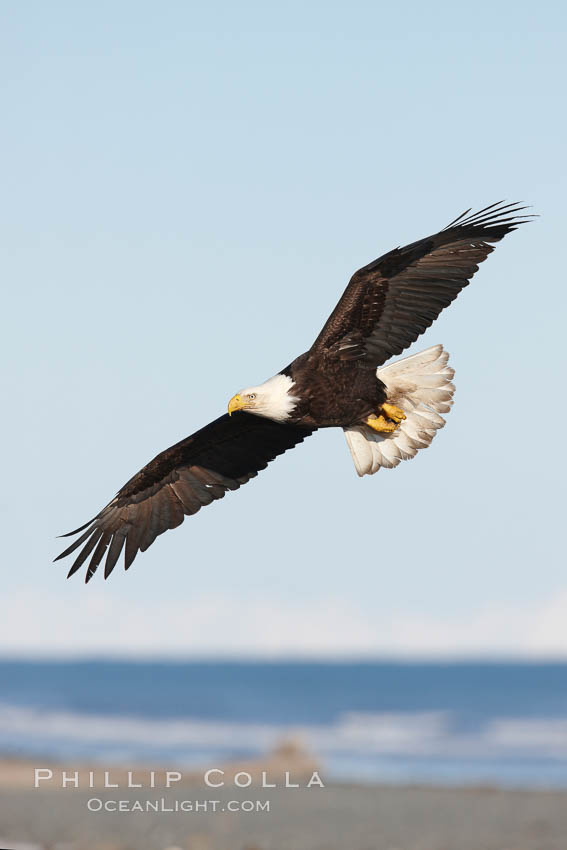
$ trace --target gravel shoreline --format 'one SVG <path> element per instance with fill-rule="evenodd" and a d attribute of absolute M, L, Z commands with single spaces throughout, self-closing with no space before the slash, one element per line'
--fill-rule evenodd
<path fill-rule="evenodd" d="M 379 786 L 331 785 L 324 788 L 271 789 L 204 788 L 201 782 L 188 782 L 175 789 L 57 790 L 2 788 L 0 806 L 0 847 L 12 850 L 204 850 L 564 850 L 567 845 L 567 792 L 447 788 L 406 788 Z M 182 801 L 208 803 L 217 800 L 216 811 L 169 811 Z M 159 811 L 107 811 L 104 806 L 114 807 L 120 799 L 129 807 L 164 801 Z M 242 802 L 269 801 L 269 811 L 242 811 Z M 89 811 L 94 799 L 103 806 L 101 811 Z M 229 811 L 231 801 L 235 810 Z"/>

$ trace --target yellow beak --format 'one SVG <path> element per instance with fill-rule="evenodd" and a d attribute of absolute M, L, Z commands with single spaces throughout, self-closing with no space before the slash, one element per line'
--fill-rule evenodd
<path fill-rule="evenodd" d="M 240 395 L 241 394 L 235 394 L 230 400 L 228 405 L 228 409 L 229 417 L 235 411 L 243 409 L 245 406 L 245 404 Z"/>

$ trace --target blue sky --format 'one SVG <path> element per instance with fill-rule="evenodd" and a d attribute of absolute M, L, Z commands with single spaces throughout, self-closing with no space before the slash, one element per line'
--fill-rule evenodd
<path fill-rule="evenodd" d="M 0 34 L 2 137 L 0 141 L 3 309 L 3 599 L 0 651 L 10 653 L 350 654 L 567 655 L 567 579 L 563 561 L 564 308 L 565 12 L 555 3 L 448 4 L 322 3 L 21 3 L 2 4 Z M 390 248 L 437 231 L 468 206 L 480 207 L 502 198 L 528 201 L 542 218 L 506 239 L 464 293 L 412 350 L 443 341 L 456 369 L 456 404 L 434 446 L 403 466 L 359 481 L 340 431 L 325 431 L 274 464 L 254 482 L 160 538 L 127 574 L 117 569 L 109 582 L 65 581 L 65 567 L 49 563 L 60 547 L 54 536 L 81 524 L 98 511 L 133 473 L 162 449 L 219 415 L 237 389 L 264 380 L 309 347 L 354 270 Z"/>

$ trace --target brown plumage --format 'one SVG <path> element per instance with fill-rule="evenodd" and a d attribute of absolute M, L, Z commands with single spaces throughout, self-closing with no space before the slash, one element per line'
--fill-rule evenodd
<path fill-rule="evenodd" d="M 129 568 L 138 551 L 145 551 L 158 535 L 181 524 L 185 515 L 192 515 L 202 507 L 224 497 L 225 493 L 246 483 L 276 457 L 301 442 L 312 433 L 312 429 L 282 424 L 254 416 L 244 415 L 231 418 L 225 414 L 202 429 L 159 454 L 121 488 L 115 497 L 94 519 L 64 536 L 84 533 L 55 560 L 66 557 L 84 543 L 67 576 L 73 575 L 93 552 L 86 574 L 86 582 L 94 575 L 108 547 L 104 577 L 111 574 L 125 544 L 125 569 Z"/>
<path fill-rule="evenodd" d="M 121 489 L 113 500 L 89 523 L 69 534 L 84 533 L 58 557 L 63 558 L 82 546 L 68 574 L 74 574 L 90 556 L 85 578 L 88 582 L 106 554 L 105 578 L 111 573 L 124 548 L 126 570 L 140 551 L 145 551 L 159 534 L 182 523 L 183 519 L 250 480 L 273 459 L 294 446 L 321 427 L 358 427 L 388 399 L 387 385 L 376 376 L 376 368 L 411 345 L 468 284 L 482 262 L 493 249 L 490 244 L 498 241 L 529 217 L 517 215 L 524 208 L 514 204 L 494 204 L 473 215 L 463 214 L 440 232 L 402 248 L 396 248 L 356 272 L 310 350 L 279 373 L 290 387 L 288 395 L 293 396 L 290 412 L 269 418 L 270 413 L 255 411 L 252 400 L 232 418 L 226 414 L 157 456 Z"/>
<path fill-rule="evenodd" d="M 499 241 L 528 216 L 519 217 L 516 213 L 526 208 L 513 204 L 503 205 L 495 204 L 473 215 L 463 214 L 439 233 L 388 253 L 355 272 L 341 298 L 312 347 L 310 351 L 349 360 L 360 359 L 370 368 L 376 368 L 395 355 L 399 355 L 422 334 L 470 281 L 481 263 L 494 250 L 489 243 Z"/>

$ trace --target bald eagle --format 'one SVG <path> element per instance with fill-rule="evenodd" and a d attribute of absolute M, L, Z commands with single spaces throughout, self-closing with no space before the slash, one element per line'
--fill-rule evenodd
<path fill-rule="evenodd" d="M 311 348 L 266 382 L 242 389 L 229 400 L 227 413 L 158 455 L 125 484 L 95 518 L 66 536 L 81 534 L 56 560 L 81 548 L 67 575 L 74 575 L 90 556 L 85 581 L 90 581 L 106 553 L 104 578 L 111 574 L 124 547 L 124 567 L 128 570 L 139 551 L 145 551 L 158 535 L 181 524 L 183 519 L 249 481 L 272 460 L 303 441 L 319 428 L 338 427 L 344 431 L 358 476 L 373 474 L 381 468 L 393 468 L 430 444 L 452 403 L 454 370 L 448 365 L 448 355 L 440 344 L 385 366 L 386 361 L 404 351 L 423 333 L 469 282 L 498 241 L 531 216 L 518 214 L 526 207 L 499 202 L 471 215 L 469 209 L 438 233 L 387 253 L 356 272 Z"/>

